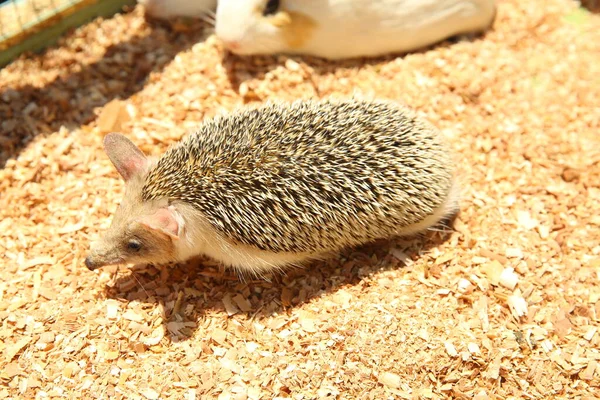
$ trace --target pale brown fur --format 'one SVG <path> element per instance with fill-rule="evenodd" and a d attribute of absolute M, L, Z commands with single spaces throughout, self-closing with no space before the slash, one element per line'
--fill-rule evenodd
<path fill-rule="evenodd" d="M 146 221 L 149 216 L 153 215 L 159 202 L 144 203 L 134 195 L 140 192 L 141 179 L 135 179 L 139 181 L 126 186 L 124 198 L 108 230 L 101 239 L 91 244 L 91 250 L 85 262 L 91 270 L 95 266 L 114 264 L 125 262 L 143 262 L 147 260 L 150 252 L 155 262 L 162 263 L 167 263 L 176 258 L 176 241 L 170 240 L 167 234 L 158 229 L 150 229 Z M 127 243 L 133 236 L 145 244 L 144 248 L 137 252 L 133 252 L 127 248 Z"/>
<path fill-rule="evenodd" d="M 306 43 L 309 41 L 317 25 L 316 21 L 308 15 L 302 13 L 290 11 L 291 12 L 281 11 L 272 17 L 271 22 L 276 26 L 280 28 L 283 38 L 290 48 L 295 49 L 301 48 Z"/>
<path fill-rule="evenodd" d="M 302 47 L 305 43 L 309 41 L 317 25 L 316 21 L 306 14 L 294 11 L 287 11 L 282 6 L 282 10 L 271 16 L 263 17 L 262 14 L 264 8 L 264 4 L 263 4 L 255 10 L 258 18 L 263 18 L 276 27 L 280 28 L 285 41 L 290 48 L 296 49 Z"/>

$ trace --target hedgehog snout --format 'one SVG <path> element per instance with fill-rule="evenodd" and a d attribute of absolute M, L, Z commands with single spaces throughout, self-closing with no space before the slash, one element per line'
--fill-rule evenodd
<path fill-rule="evenodd" d="M 88 255 L 85 259 L 85 264 L 87 268 L 91 271 L 95 270 L 97 267 L 95 262 L 92 257 Z"/>
<path fill-rule="evenodd" d="M 117 248 L 102 241 L 98 241 L 91 244 L 89 252 L 84 261 L 85 266 L 91 271 L 100 268 L 104 266 L 116 264 L 124 261 L 122 255 Z"/>

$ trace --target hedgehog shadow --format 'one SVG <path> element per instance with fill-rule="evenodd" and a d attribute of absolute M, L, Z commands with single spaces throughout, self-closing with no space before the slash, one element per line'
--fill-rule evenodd
<path fill-rule="evenodd" d="M 330 60 L 320 57 L 305 55 L 263 55 L 239 56 L 224 50 L 222 57 L 222 62 L 232 89 L 239 94 L 241 84 L 250 80 L 263 80 L 268 73 L 286 64 L 290 60 L 305 66 L 307 74 L 320 76 L 334 74 L 337 70 L 349 69 L 360 69 L 366 66 L 377 66 L 399 58 L 402 58 L 417 54 L 424 54 L 434 49 L 448 48 L 457 43 L 465 41 L 472 42 L 484 39 L 490 30 L 483 32 L 457 35 L 436 43 L 408 52 L 393 52 L 380 56 L 347 58 L 338 60 Z M 267 100 L 252 96 L 242 96 L 245 102 Z M 321 96 L 319 88 L 315 85 L 315 95 Z"/>
<path fill-rule="evenodd" d="M 165 335 L 173 342 L 184 341 L 191 338 L 201 322 L 214 317 L 220 318 L 225 314 L 241 322 L 250 320 L 267 323 L 270 317 L 286 313 L 316 298 L 330 294 L 344 287 L 360 284 L 363 280 L 380 272 L 403 268 L 406 260 L 415 260 L 433 248 L 440 246 L 458 232 L 445 227 L 409 237 L 380 240 L 366 245 L 347 249 L 328 259 L 311 263 L 305 267 L 288 269 L 281 273 L 274 273 L 269 279 L 243 278 L 231 271 L 223 271 L 216 267 L 208 267 L 199 259 L 171 267 L 156 268 L 152 266 L 138 266 L 117 277 L 113 284 L 105 288 L 105 295 L 109 298 L 162 305 L 164 312 Z M 455 216 L 445 226 L 452 226 Z"/>

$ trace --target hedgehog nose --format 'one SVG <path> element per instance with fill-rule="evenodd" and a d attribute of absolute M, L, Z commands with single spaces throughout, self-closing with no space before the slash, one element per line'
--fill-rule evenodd
<path fill-rule="evenodd" d="M 85 260 L 85 264 L 87 268 L 91 271 L 92 271 L 95 269 L 95 265 L 92 259 L 91 260 L 91 256 L 87 256 Z"/>

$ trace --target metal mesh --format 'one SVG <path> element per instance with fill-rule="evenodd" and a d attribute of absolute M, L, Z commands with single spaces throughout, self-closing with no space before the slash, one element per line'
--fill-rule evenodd
<path fill-rule="evenodd" d="M 0 0 L 0 69 L 25 52 L 37 52 L 56 42 L 60 36 L 70 29 L 80 26 L 100 16 L 107 17 L 122 10 L 125 5 L 133 6 L 136 2 L 135 0 Z"/>
<path fill-rule="evenodd" d="M 35 30 L 36 26 L 40 25 L 59 14 L 65 10 L 80 2 L 80 0 L 0 0 L 0 43 L 9 42 L 19 42 L 18 38 L 25 35 L 28 31 Z"/>

